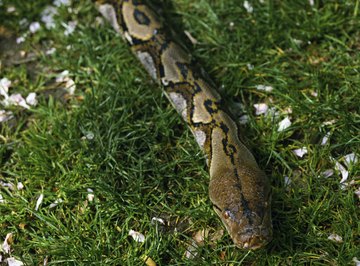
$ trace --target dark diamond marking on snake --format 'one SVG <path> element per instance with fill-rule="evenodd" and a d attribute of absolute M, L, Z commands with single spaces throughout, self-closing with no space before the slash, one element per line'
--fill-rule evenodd
<path fill-rule="evenodd" d="M 182 63 L 177 62 L 176 65 L 180 71 L 180 72 L 184 79 L 186 79 L 188 75 L 188 69 L 186 65 Z"/>
<path fill-rule="evenodd" d="M 135 9 L 134 12 L 134 17 L 137 22 L 141 25 L 146 25 L 146 26 L 150 25 L 151 22 L 150 19 L 146 16 L 147 15 L 137 9 Z"/>

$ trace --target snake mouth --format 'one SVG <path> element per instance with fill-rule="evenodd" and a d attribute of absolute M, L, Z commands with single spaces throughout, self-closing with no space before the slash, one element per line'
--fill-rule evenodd
<path fill-rule="evenodd" d="M 260 227 L 256 228 L 252 228 L 246 232 L 237 234 L 233 238 L 233 240 L 236 246 L 242 249 L 255 250 L 260 248 L 264 246 L 268 243 L 269 243 L 272 238 L 271 230 L 270 232 L 269 229 L 268 229 Z"/>

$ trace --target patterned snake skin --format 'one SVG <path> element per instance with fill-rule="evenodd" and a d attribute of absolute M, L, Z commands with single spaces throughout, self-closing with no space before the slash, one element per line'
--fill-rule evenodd
<path fill-rule="evenodd" d="M 267 244 L 272 239 L 272 226 L 270 208 L 270 187 L 267 177 L 259 168 L 253 156 L 240 140 L 237 125 L 223 106 L 220 96 L 203 71 L 197 71 L 191 61 L 190 55 L 167 35 L 163 25 L 155 12 L 140 0 L 111 0 L 107 1 L 98 1 L 97 6 L 100 12 L 110 23 L 117 33 L 121 34 L 150 76 L 162 86 L 165 94 L 174 107 L 183 118 L 191 130 L 197 142 L 206 156 L 210 174 L 209 195 L 215 211 L 222 221 L 236 246 L 245 249 L 257 249 Z"/>

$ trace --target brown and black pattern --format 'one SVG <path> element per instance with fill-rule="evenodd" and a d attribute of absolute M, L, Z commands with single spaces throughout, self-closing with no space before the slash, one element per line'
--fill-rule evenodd
<path fill-rule="evenodd" d="M 176 43 L 169 38 L 155 12 L 139 0 L 109 0 L 98 3 L 99 10 L 118 33 L 120 33 L 153 79 L 162 85 L 165 93 L 174 107 L 182 116 L 194 135 L 196 140 L 206 156 L 210 174 L 209 194 L 215 210 L 221 219 L 234 242 L 238 247 L 246 249 L 257 249 L 268 243 L 272 237 L 272 227 L 270 209 L 270 186 L 266 177 L 259 168 L 253 156 L 241 142 L 238 135 L 238 127 L 222 106 L 221 98 L 212 85 L 192 64 L 190 55 Z"/>

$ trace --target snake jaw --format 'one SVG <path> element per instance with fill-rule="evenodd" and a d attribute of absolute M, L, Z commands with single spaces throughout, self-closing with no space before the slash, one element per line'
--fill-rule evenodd
<path fill-rule="evenodd" d="M 264 246 L 269 243 L 272 238 L 272 234 L 271 219 L 265 214 L 264 218 L 261 224 L 256 226 L 244 226 L 244 224 L 248 222 L 243 219 L 236 219 L 232 214 L 231 216 L 227 214 L 224 217 L 224 213 L 228 213 L 228 211 L 221 211 L 219 207 L 214 206 L 215 211 L 221 219 L 234 243 L 238 248 L 249 250 L 255 250 L 260 248 Z"/>

